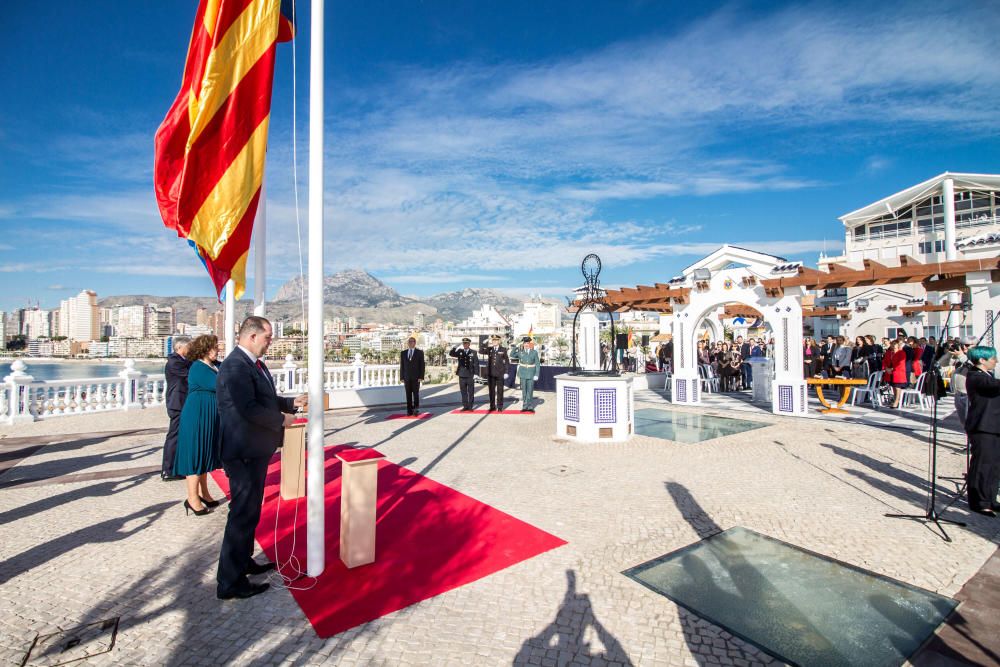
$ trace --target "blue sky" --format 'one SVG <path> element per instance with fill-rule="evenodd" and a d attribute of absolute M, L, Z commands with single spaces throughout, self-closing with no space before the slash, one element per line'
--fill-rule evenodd
<path fill-rule="evenodd" d="M 840 250 L 844 233 L 837 216 L 945 171 L 1000 172 L 1000 66 L 1000 7 L 995 3 L 831 3 L 505 2 L 327 2 L 326 55 L 326 269 L 364 268 L 405 294 L 422 295 L 474 286 L 557 295 L 580 283 L 579 260 L 590 251 L 602 255 L 606 285 L 661 282 L 726 241 L 813 263 L 821 250 Z M 212 295 L 212 286 L 186 245 L 160 223 L 152 192 L 152 137 L 179 86 L 195 2 L 54 1 L 7 6 L 0 80 L 0 309 L 20 307 L 29 299 L 49 308 L 83 288 L 100 294 Z M 267 169 L 269 294 L 298 272 L 293 171 L 292 48 L 287 43 L 279 48 Z M 301 205 L 307 202 L 308 1 L 299 0 L 297 139 Z"/>

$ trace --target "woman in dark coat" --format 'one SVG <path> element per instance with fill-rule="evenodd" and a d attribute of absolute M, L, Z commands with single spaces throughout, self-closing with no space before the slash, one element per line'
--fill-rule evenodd
<path fill-rule="evenodd" d="M 189 346 L 185 356 L 192 362 L 188 375 L 188 395 L 181 414 L 177 451 L 174 468 L 175 474 L 185 476 L 187 485 L 187 497 L 183 504 L 187 513 L 191 511 L 200 516 L 208 513 L 210 508 L 220 503 L 212 499 L 207 482 L 207 473 L 220 467 L 221 463 L 220 451 L 218 406 L 216 396 L 216 381 L 218 370 L 215 363 L 218 356 L 218 338 L 213 335 L 202 335 L 193 340 Z"/>
<path fill-rule="evenodd" d="M 971 456 L 968 474 L 968 503 L 973 511 L 990 516 L 995 516 L 1000 507 L 997 501 L 998 485 L 1000 481 L 1000 381 L 994 377 L 993 371 L 997 364 L 996 351 L 993 347 L 976 346 L 969 351 L 968 357 L 974 366 L 968 372 L 965 384 L 969 402 L 968 413 L 965 425 L 971 446 Z"/>

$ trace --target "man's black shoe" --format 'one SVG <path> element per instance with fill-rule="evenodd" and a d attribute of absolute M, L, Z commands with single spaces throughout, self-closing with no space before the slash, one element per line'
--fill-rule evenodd
<path fill-rule="evenodd" d="M 535 410 L 530 408 L 525 410 L 524 411 L 524 412 L 531 413 L 535 413 Z"/>
<path fill-rule="evenodd" d="M 276 564 L 272 562 L 264 563 L 260 563 L 252 560 L 246 571 L 246 575 L 259 575 L 276 569 Z"/>
<path fill-rule="evenodd" d="M 161 475 L 161 480 L 165 482 L 172 481 L 178 481 L 186 479 L 184 476 L 176 475 Z"/>
<path fill-rule="evenodd" d="M 229 591 L 217 591 L 217 598 L 221 600 L 238 599 L 244 599 L 249 598 L 264 592 L 269 588 L 269 584 L 265 583 L 259 584 L 248 584 Z"/>

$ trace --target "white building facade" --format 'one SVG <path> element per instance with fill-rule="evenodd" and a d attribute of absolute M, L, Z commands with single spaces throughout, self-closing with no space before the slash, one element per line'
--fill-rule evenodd
<path fill-rule="evenodd" d="M 71 340 L 82 341 L 91 341 L 99 338 L 100 324 L 100 316 L 97 304 L 97 293 L 91 290 L 83 290 L 76 296 L 60 302 L 59 328 L 60 335 L 67 337 Z"/>
<path fill-rule="evenodd" d="M 841 256 L 820 258 L 820 267 L 838 265 L 856 269 L 864 268 L 864 260 L 897 267 L 901 261 L 915 260 L 923 263 L 999 256 L 1000 244 L 987 242 L 1000 232 L 1000 175 L 945 172 L 933 178 L 839 217 L 845 228 L 845 251 Z M 816 294 L 816 306 L 835 306 L 849 311 L 849 317 L 813 317 L 806 323 L 817 337 L 841 333 L 850 338 L 860 335 L 891 338 L 901 331 L 913 336 L 940 337 L 947 331 L 948 336 L 979 336 L 986 332 L 975 325 L 975 309 L 985 309 L 983 297 L 969 286 L 950 292 L 928 292 L 920 282 L 831 289 Z M 938 306 L 952 304 L 949 311 L 923 312 L 918 309 L 926 303 Z"/>

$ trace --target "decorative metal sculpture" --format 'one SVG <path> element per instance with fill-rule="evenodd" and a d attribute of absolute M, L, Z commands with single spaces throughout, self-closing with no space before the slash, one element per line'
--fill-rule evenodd
<path fill-rule="evenodd" d="M 616 330 L 613 309 L 609 308 L 604 299 L 605 293 L 600 287 L 599 275 L 602 268 L 602 263 L 598 255 L 591 253 L 584 258 L 581 264 L 581 271 L 585 281 L 581 295 L 569 304 L 576 307 L 572 330 L 572 341 L 571 373 L 577 375 L 620 375 L 617 360 Z M 579 314 L 589 307 L 597 312 L 605 312 L 609 314 L 611 330 L 610 359 L 609 369 L 585 370 L 580 368 L 577 353 L 577 334 Z"/>

